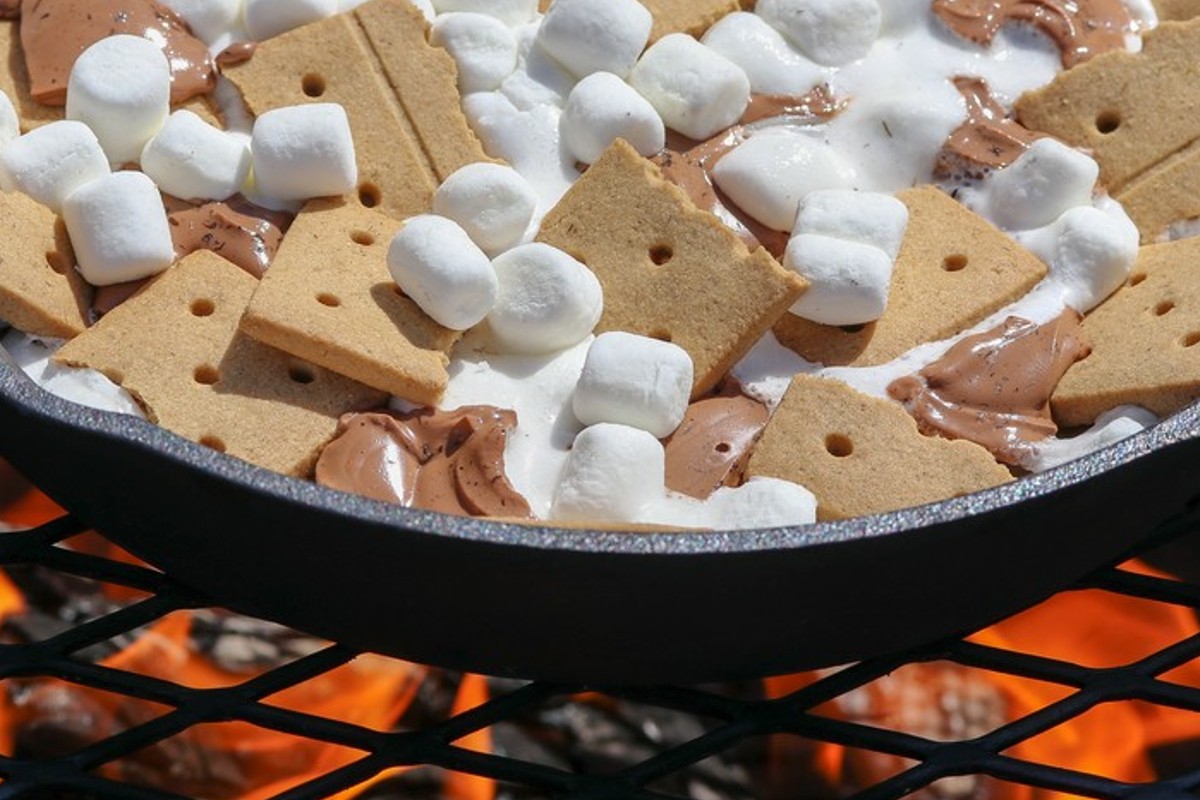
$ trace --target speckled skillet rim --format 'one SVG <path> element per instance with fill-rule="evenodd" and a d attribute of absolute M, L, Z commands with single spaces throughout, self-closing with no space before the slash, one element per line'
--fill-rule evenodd
<path fill-rule="evenodd" d="M 632 533 L 513 524 L 413 510 L 340 492 L 266 470 L 191 442 L 153 424 L 131 416 L 95 410 L 60 399 L 35 385 L 0 349 L 0 396 L 33 414 L 72 427 L 97 433 L 127 446 L 154 451 L 213 478 L 250 487 L 261 495 L 300 506 L 333 511 L 352 524 L 357 521 L 385 524 L 401 532 L 536 549 L 619 554 L 694 555 L 782 550 L 885 536 L 968 518 L 1049 494 L 1135 462 L 1153 452 L 1200 435 L 1200 403 L 1196 403 L 1146 431 L 1067 465 L 969 496 L 888 513 L 839 522 L 761 530 L 666 533 Z"/>

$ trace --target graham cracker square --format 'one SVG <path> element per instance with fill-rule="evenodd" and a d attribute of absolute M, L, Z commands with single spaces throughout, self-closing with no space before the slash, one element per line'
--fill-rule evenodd
<path fill-rule="evenodd" d="M 1145 245 L 1156 242 L 1173 223 L 1200 217 L 1200 138 L 1186 148 L 1131 180 L 1115 197 L 1122 205 L 1139 230 L 1141 241 Z"/>
<path fill-rule="evenodd" d="M 275 471 L 307 478 L 322 447 L 333 437 L 340 414 L 380 406 L 386 395 L 262 344 L 239 332 L 237 324 L 258 282 L 251 275 L 211 252 L 201 251 L 187 257 L 60 350 L 55 358 L 61 363 L 99 370 L 131 392 L 154 422 L 186 438 Z"/>
<path fill-rule="evenodd" d="M 75 269 L 75 258 L 65 227 L 53 212 L 20 192 L 0 193 L 0 318 L 19 329 L 32 334 L 56 338 L 70 338 L 82 332 L 87 326 L 92 290 Z"/>
<path fill-rule="evenodd" d="M 782 268 L 763 248 L 750 253 L 740 239 L 710 213 L 698 209 L 682 190 L 664 180 L 658 168 L 620 139 L 581 178 L 544 220 L 538 239 L 574 255 L 596 274 L 604 290 L 604 312 L 596 332 L 624 331 L 673 342 L 691 354 L 695 369 L 694 395 L 703 394 L 711 389 L 803 292 L 806 284 L 798 275 Z"/>

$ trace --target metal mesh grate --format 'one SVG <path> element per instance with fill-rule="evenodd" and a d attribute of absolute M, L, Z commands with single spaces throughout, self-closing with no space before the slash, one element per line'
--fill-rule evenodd
<path fill-rule="evenodd" d="M 689 740 L 663 747 L 635 763 L 592 774 L 511 754 L 485 753 L 460 744 L 473 734 L 531 716 L 596 687 L 534 684 L 493 684 L 492 699 L 468 711 L 387 732 L 285 709 L 265 701 L 271 696 L 354 661 L 356 654 L 340 646 L 326 646 L 236 685 L 213 689 L 197 689 L 103 665 L 79 654 L 132 633 L 177 611 L 208 608 L 209 603 L 154 570 L 69 549 L 62 542 L 85 531 L 81 524 L 67 517 L 38 528 L 0 536 L 0 564 L 7 568 L 37 568 L 138 590 L 142 598 L 38 642 L 0 645 L 0 681 L 48 676 L 113 694 L 161 704 L 165 712 L 61 758 L 45 760 L 0 756 L 0 798 L 47 795 L 160 798 L 180 795 L 118 782 L 103 773 L 102 767 L 197 726 L 234 721 L 361 752 L 348 763 L 279 795 L 288 798 L 321 798 L 354 787 L 391 768 L 426 765 L 494 780 L 514 797 L 657 798 L 687 796 L 669 779 L 749 742 L 781 736 L 904 758 L 902 771 L 853 795 L 868 800 L 900 798 L 952 776 L 986 775 L 1003 782 L 1100 798 L 1166 798 L 1192 796 L 1200 787 L 1200 748 L 1195 762 L 1164 782 L 1137 784 L 1028 761 L 1012 754 L 1015 747 L 1105 704 L 1133 700 L 1200 714 L 1200 691 L 1161 677 L 1200 657 L 1200 634 L 1192 635 L 1129 664 L 1107 668 L 1089 667 L 963 639 L 829 672 L 779 698 L 744 696 L 718 688 L 599 689 L 606 701 L 663 710 L 706 721 Z M 1066 687 L 1062 698 L 972 738 L 947 742 L 822 714 L 819 709 L 909 664 L 944 663 Z M 1099 572 L 1077 587 L 1189 610 L 1200 608 L 1200 586 L 1116 568 Z M 1200 524 L 1188 520 L 1163 533 L 1163 540 L 1200 529 Z M 720 796 L 709 787 L 703 797 Z"/>

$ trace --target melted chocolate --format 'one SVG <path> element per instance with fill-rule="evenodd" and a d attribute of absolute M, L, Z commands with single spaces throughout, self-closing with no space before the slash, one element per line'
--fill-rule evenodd
<path fill-rule="evenodd" d="M 738 486 L 744 482 L 745 470 L 754 445 L 768 421 L 769 412 L 764 404 L 744 394 L 732 380 L 712 394 L 692 403 L 678 429 L 665 443 L 666 463 L 666 484 L 669 489 L 700 499 L 705 499 L 722 486 Z"/>
<path fill-rule="evenodd" d="M 1010 117 L 1005 109 L 994 97 L 985 81 L 979 78 L 959 77 L 954 79 L 954 84 L 966 102 L 968 113 L 967 120 L 950 135 L 939 156 L 936 172 L 941 178 L 965 175 L 979 178 L 984 171 L 1006 167 L 1018 158 L 1040 135 L 1027 129 Z"/>
<path fill-rule="evenodd" d="M 177 258 L 182 258 L 198 250 L 209 250 L 223 257 L 256 277 L 261 277 L 270 265 L 295 215 L 289 213 L 272 211 L 253 204 L 238 194 L 226 201 L 192 203 L 171 197 L 163 197 Z"/>

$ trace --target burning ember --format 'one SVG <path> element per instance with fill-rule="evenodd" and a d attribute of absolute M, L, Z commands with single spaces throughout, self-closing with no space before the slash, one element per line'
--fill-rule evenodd
<path fill-rule="evenodd" d="M 863 737 L 829 733 L 826 742 L 792 735 L 742 736 L 709 758 L 680 759 L 683 766 L 646 787 L 664 797 L 833 800 L 890 781 L 904 795 L 903 777 L 918 761 L 869 749 L 862 743 L 914 756 L 931 742 L 958 742 L 1005 734 L 1011 722 L 1053 712 L 1036 730 L 1014 738 L 1000 756 L 1130 783 L 1149 782 L 1200 767 L 1200 713 L 1139 701 L 1105 702 L 1081 713 L 1058 713 L 1053 707 L 1078 692 L 1063 676 L 1131 664 L 1200 634 L 1195 613 L 1178 607 L 1098 590 L 1069 592 L 974 636 L 948 660 L 908 664 L 867 681 L 804 714 L 814 732 L 828 720 Z M 710 719 L 655 700 L 651 693 L 547 694 L 449 742 L 470 771 L 472 754 L 486 754 L 485 766 L 501 756 L 555 774 L 613 775 L 722 732 L 738 715 Z M 370 753 L 239 721 L 190 724 L 185 720 L 134 753 L 100 767 L 101 778 L 207 800 L 250 800 L 273 797 L 370 758 Z M 327 648 L 327 644 L 268 623 L 214 610 L 180 611 L 71 656 L 83 662 L 197 690 L 238 687 Z M 371 731 L 423 731 L 522 688 L 514 682 L 463 676 L 368 654 L 260 699 L 260 708 L 289 710 Z M 0 752 L 22 761 L 68 758 L 126 732 L 173 722 L 179 708 L 50 677 L 20 677 L 0 682 Z M 137 591 L 34 566 L 12 567 L 0 574 L 0 640 L 9 644 L 44 641 L 147 598 Z M 429 767 L 403 767 L 374 775 L 364 767 L 359 787 L 330 796 L 368 800 L 517 800 L 554 796 L 554 791 L 510 786 L 486 777 Z M 985 774 L 945 777 L 908 795 L 923 800 L 1060 800 L 1068 795 L 1011 783 Z M 840 675 L 839 669 L 702 689 L 706 695 L 757 709 Z M 10 473 L 0 476 L 0 524 L 17 528 L 40 525 L 63 512 Z M 1052 682 L 1007 674 L 996 660 L 998 650 L 1038 656 Z M 117 561 L 137 562 L 97 535 L 87 534 L 68 541 L 70 548 Z M 1189 663 L 1160 677 L 1179 686 L 1200 689 L 1200 664 Z M 1148 567 L 1137 564 L 1125 568 L 1155 576 Z"/>

